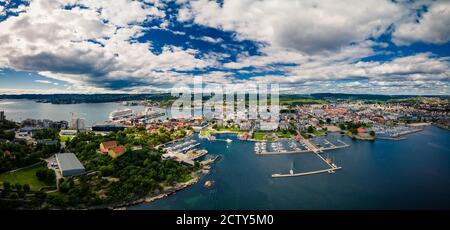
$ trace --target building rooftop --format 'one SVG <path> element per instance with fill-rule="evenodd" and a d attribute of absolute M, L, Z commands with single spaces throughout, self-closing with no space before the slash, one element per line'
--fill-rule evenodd
<path fill-rule="evenodd" d="M 116 147 L 118 145 L 117 142 L 118 141 L 107 141 L 102 143 L 100 144 L 102 144 L 104 148 L 108 149 Z"/>
<path fill-rule="evenodd" d="M 59 165 L 60 169 L 60 170 L 64 171 L 73 170 L 82 170 L 86 169 L 84 167 L 75 155 L 76 154 L 70 153 L 59 153 L 61 154 L 56 154 L 57 161 Z"/>

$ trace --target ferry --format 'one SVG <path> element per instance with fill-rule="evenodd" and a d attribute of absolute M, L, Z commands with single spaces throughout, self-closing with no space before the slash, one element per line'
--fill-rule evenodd
<path fill-rule="evenodd" d="M 128 117 L 133 116 L 135 115 L 133 111 L 134 110 L 129 109 L 125 109 L 123 110 L 117 110 L 110 113 L 109 118 L 111 120 L 117 120 L 119 119 Z"/>

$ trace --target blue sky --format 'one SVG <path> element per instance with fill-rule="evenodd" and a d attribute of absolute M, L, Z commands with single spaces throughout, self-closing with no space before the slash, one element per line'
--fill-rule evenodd
<path fill-rule="evenodd" d="M 200 1 L 116 0 L 33 0 L 29 1 L 3 0 L 0 4 L 0 94 L 35 93 L 145 93 L 168 90 L 180 83 L 191 84 L 194 76 L 201 76 L 205 83 L 218 84 L 232 84 L 237 90 L 245 90 L 250 83 L 279 84 L 283 91 L 293 93 L 315 93 L 320 92 L 390 94 L 433 94 L 450 95 L 450 1 L 406 1 L 369 0 L 365 1 L 349 0 L 340 1 L 294 0 L 248 0 Z"/>

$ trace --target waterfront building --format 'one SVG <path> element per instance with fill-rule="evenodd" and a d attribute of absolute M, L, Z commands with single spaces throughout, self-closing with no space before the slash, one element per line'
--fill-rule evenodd
<path fill-rule="evenodd" d="M 92 127 L 92 131 L 99 132 L 110 132 L 121 131 L 125 129 L 126 127 L 124 125 L 115 123 L 110 123 L 112 124 L 97 124 L 93 126 Z"/>
<path fill-rule="evenodd" d="M 63 177 L 74 176 L 83 174 L 85 172 L 85 168 L 84 167 L 75 155 L 76 154 L 70 153 L 59 153 L 61 154 L 56 154 L 56 159 L 59 169 L 60 172 Z"/>
<path fill-rule="evenodd" d="M 81 131 L 86 129 L 85 124 L 85 119 L 83 118 L 72 118 L 71 123 L 71 128 L 76 130 Z"/>
<path fill-rule="evenodd" d="M 4 111 L 0 111 L 0 121 L 5 121 L 6 119 L 6 117 Z"/>
<path fill-rule="evenodd" d="M 42 120 L 36 119 L 26 119 L 21 122 L 22 127 L 23 126 L 29 127 L 44 128 L 64 129 L 67 129 L 68 127 L 68 122 L 66 121 L 54 121 L 46 119 Z"/>
<path fill-rule="evenodd" d="M 365 133 L 366 132 L 365 128 L 361 127 L 359 127 L 358 129 L 357 127 L 357 132 L 360 133 Z"/>

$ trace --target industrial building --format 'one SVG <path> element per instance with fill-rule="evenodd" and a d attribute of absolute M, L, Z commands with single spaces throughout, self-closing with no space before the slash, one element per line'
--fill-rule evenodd
<path fill-rule="evenodd" d="M 60 172 L 63 177 L 74 176 L 82 174 L 86 171 L 84 167 L 75 155 L 76 154 L 70 153 L 59 153 L 61 154 L 56 154 L 56 159 Z"/>
<path fill-rule="evenodd" d="M 110 132 L 121 131 L 125 129 L 126 127 L 120 124 L 112 123 L 108 124 L 97 124 L 93 126 L 92 127 L 92 131 L 99 132 Z"/>

